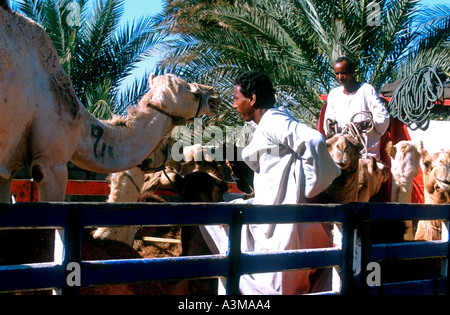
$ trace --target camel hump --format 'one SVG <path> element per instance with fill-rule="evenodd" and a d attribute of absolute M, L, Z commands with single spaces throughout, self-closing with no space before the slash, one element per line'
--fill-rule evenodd
<path fill-rule="evenodd" d="M 0 43 L 0 49 L 3 53 L 0 52 L 0 66 L 6 69 L 14 61 L 16 57 L 20 60 L 28 60 L 27 58 L 36 59 L 45 74 L 49 78 L 34 78 L 37 80 L 48 80 L 50 91 L 42 91 L 42 93 L 50 93 L 54 98 L 57 105 L 61 107 L 63 111 L 75 118 L 83 106 L 78 99 L 75 93 L 71 79 L 64 70 L 61 65 L 58 54 L 50 38 L 42 27 L 38 24 L 20 14 L 14 13 L 8 14 L 0 10 L 0 18 L 3 24 L 0 28 L 0 38 L 4 38 Z M 16 73 L 17 76 L 23 75 L 23 67 L 17 66 Z M 27 55 L 28 57 L 21 56 L 17 57 L 17 51 Z M 6 0 L 0 0 L 0 7 L 2 2 Z"/>

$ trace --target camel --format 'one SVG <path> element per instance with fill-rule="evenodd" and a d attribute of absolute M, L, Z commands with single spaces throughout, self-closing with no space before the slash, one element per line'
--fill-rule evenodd
<path fill-rule="evenodd" d="M 337 134 L 327 140 L 327 145 L 331 156 L 336 164 L 341 170 L 341 175 L 337 177 L 327 189 L 316 197 L 308 199 L 308 203 L 338 203 L 343 204 L 358 201 L 359 162 L 360 157 L 363 146 L 360 138 L 356 136 L 356 138 L 349 134 Z"/>
<path fill-rule="evenodd" d="M 421 167 L 423 172 L 424 190 L 425 204 L 450 204 L 450 149 L 446 150 L 443 149 L 439 152 L 430 154 L 425 150 L 422 151 Z M 428 241 L 441 239 L 442 227 L 442 220 L 421 220 L 418 224 L 417 231 L 415 237 L 416 240 L 424 240 Z"/>
<path fill-rule="evenodd" d="M 114 173 L 107 177 L 110 182 L 110 193 L 106 201 L 107 203 L 128 202 L 134 202 L 138 201 L 144 183 L 146 172 L 159 169 L 164 166 L 166 158 L 165 154 L 166 148 L 166 141 L 164 138 L 160 143 L 156 149 L 145 160 L 149 162 L 144 165 L 139 165 L 126 171 Z M 117 227 L 113 228 L 107 227 L 98 227 L 93 233 L 93 238 L 97 240 L 106 240 L 122 242 L 132 247 L 134 242 L 136 232 L 136 228 L 132 227 Z"/>
<path fill-rule="evenodd" d="M 381 187 L 382 183 L 386 182 L 389 178 L 389 169 L 387 165 L 383 162 L 381 160 L 377 160 L 373 155 L 369 159 L 359 159 L 359 171 L 358 202 L 369 202 L 370 198 L 376 194 L 377 194 Z"/>
<path fill-rule="evenodd" d="M 423 143 L 416 144 L 411 141 L 400 141 L 394 147 L 390 141 L 387 147 L 387 151 L 391 158 L 392 189 L 391 194 L 391 202 L 406 203 L 411 203 L 411 198 L 413 186 L 413 179 L 418 175 L 419 171 L 421 154 L 423 149 Z"/>
<path fill-rule="evenodd" d="M 421 141 L 417 144 L 411 141 L 399 141 L 395 146 L 390 141 L 387 146 L 387 152 L 391 158 L 392 189 L 391 190 L 391 202 L 404 203 L 411 203 L 414 178 L 418 175 L 420 167 L 420 160 L 423 147 L 423 142 Z M 413 223 L 411 220 L 404 221 L 406 227 L 406 231 L 404 237 L 405 240 L 414 240 Z"/>
<path fill-rule="evenodd" d="M 136 167 L 126 171 L 114 173 L 109 177 L 111 184 L 111 190 L 107 200 L 108 203 L 121 202 L 134 202 L 138 201 L 140 194 L 146 192 L 147 195 L 154 192 L 159 189 L 176 190 L 183 188 L 179 184 L 174 187 L 174 183 L 182 181 L 179 176 L 185 176 L 194 172 L 206 172 L 222 181 L 224 177 L 215 161 L 205 153 L 200 145 L 186 146 L 183 151 L 184 157 L 184 161 L 176 162 L 168 155 L 167 140 L 166 138 L 153 153 L 148 158 L 152 160 L 152 167 Z M 120 241 L 132 247 L 136 233 L 136 228 L 132 227 L 108 228 L 110 227 L 99 227 L 93 233 L 94 239 Z M 195 188 L 202 192 L 204 184 L 200 183 Z M 160 170 L 164 167 L 164 171 Z"/>
<path fill-rule="evenodd" d="M 155 172 L 150 172 L 146 174 L 144 183 L 143 190 L 155 191 L 159 189 L 164 190 L 173 189 L 176 174 L 183 176 L 199 171 L 206 172 L 223 179 L 223 175 L 218 166 L 216 161 L 206 152 L 200 144 L 196 144 L 188 146 L 183 146 L 182 159 L 181 161 L 174 160 L 171 155 L 167 156 L 164 170 L 159 170 Z M 167 147 L 166 152 L 171 151 Z"/>
<path fill-rule="evenodd" d="M 71 161 L 80 168 L 99 173 L 109 173 L 127 170 L 141 163 L 156 147 L 164 135 L 176 124 L 204 114 L 216 115 L 217 111 L 216 105 L 220 100 L 218 93 L 211 87 L 194 83 L 189 83 L 173 75 L 150 77 L 148 93 L 140 100 L 136 107 L 129 109 L 126 118 L 100 121 L 88 112 L 78 99 L 69 77 L 61 67 L 57 53 L 50 39 L 42 27 L 21 15 L 5 9 L 0 9 L 0 83 L 1 120 L 0 126 L 0 202 L 9 202 L 11 181 L 17 171 L 25 165 L 31 166 L 31 175 L 38 185 L 39 201 L 64 201 L 67 178 L 67 161 Z"/>

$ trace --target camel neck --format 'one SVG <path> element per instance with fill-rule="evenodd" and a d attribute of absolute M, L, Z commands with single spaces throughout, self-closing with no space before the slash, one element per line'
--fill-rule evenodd
<path fill-rule="evenodd" d="M 157 147 L 161 140 L 174 126 L 171 118 L 150 108 L 146 109 L 138 109 L 133 113 L 129 113 L 128 117 L 121 122 L 115 125 L 107 122 L 98 120 L 85 110 L 82 121 L 81 134 L 76 148 L 71 160 L 77 166 L 90 171 L 101 173 L 108 173 L 117 172 L 129 169 L 139 164 Z"/>

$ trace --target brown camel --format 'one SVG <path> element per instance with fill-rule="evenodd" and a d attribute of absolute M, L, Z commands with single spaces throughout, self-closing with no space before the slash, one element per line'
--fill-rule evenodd
<path fill-rule="evenodd" d="M 422 153 L 421 165 L 423 172 L 424 190 L 425 204 L 450 204 L 450 150 L 442 150 L 438 152 L 430 154 L 424 149 Z M 431 220 L 429 221 L 419 221 L 418 227 L 415 237 L 416 240 L 425 240 L 429 241 L 434 240 L 440 240 L 442 232 L 442 220 Z"/>

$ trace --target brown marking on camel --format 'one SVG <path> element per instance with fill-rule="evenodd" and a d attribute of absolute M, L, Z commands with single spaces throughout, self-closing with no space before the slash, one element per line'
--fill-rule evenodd
<path fill-rule="evenodd" d="M 423 172 L 424 190 L 425 204 L 450 204 L 450 150 L 445 150 L 443 149 L 439 152 L 430 154 L 425 150 L 423 150 L 422 155 L 421 165 Z M 425 240 L 429 241 L 434 240 L 440 240 L 442 232 L 442 220 L 428 220 L 419 222 L 415 238 L 417 240 Z"/>
<path fill-rule="evenodd" d="M 71 161 L 80 168 L 99 173 L 109 173 L 127 170 L 139 164 L 154 150 L 161 140 L 174 126 L 174 117 L 187 120 L 205 114 L 213 115 L 217 113 L 216 103 L 220 101 L 219 96 L 213 88 L 193 83 L 189 83 L 173 75 L 149 77 L 149 91 L 141 100 L 136 107 L 129 110 L 127 116 L 121 123 L 117 123 L 118 119 L 107 121 L 100 121 L 90 114 L 78 100 L 69 77 L 62 69 L 57 53 L 49 37 L 39 25 L 19 14 L 1 9 L 0 14 L 0 65 L 0 100 L 7 102 L 0 108 L 0 201 L 9 203 L 11 181 L 15 173 L 24 166 L 31 166 L 38 178 L 39 201 L 64 201 L 67 178 L 67 161 Z"/>

